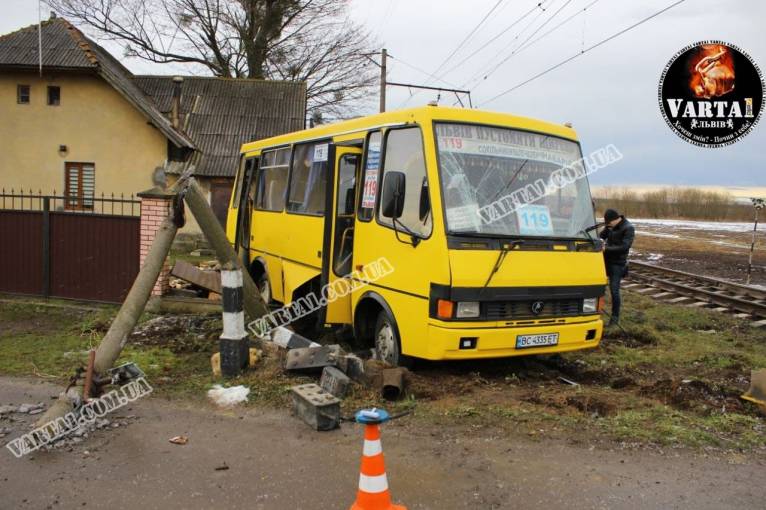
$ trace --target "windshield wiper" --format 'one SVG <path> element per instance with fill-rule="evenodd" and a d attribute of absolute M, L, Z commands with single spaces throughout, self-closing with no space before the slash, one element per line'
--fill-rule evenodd
<path fill-rule="evenodd" d="M 481 289 L 480 288 L 479 297 L 480 297 L 491 281 L 493 277 L 499 270 L 509 251 L 513 249 L 518 245 L 524 244 L 524 240 L 515 240 L 508 244 L 502 244 L 498 256 L 494 265 L 485 283 Z"/>

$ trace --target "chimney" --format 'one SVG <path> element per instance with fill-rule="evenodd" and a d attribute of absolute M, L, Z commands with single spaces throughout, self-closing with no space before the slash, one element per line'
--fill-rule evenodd
<path fill-rule="evenodd" d="M 172 78 L 173 84 L 173 89 L 171 109 L 171 121 L 172 125 L 175 129 L 179 129 L 180 121 L 179 123 L 180 108 L 182 85 L 183 81 L 183 77 L 179 76 L 176 76 Z"/>

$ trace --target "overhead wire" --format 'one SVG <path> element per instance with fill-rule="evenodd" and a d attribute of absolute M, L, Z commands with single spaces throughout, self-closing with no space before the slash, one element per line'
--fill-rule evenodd
<path fill-rule="evenodd" d="M 520 43 L 518 47 L 514 50 L 506 57 L 498 63 L 493 66 L 483 77 L 481 81 L 485 81 L 493 74 L 504 64 L 507 62 L 517 54 L 524 49 L 524 45 L 558 15 L 566 6 L 570 4 L 572 0 L 566 0 L 566 2 L 546 20 L 531 33 L 525 40 Z"/>
<path fill-rule="evenodd" d="M 548 7 L 541 6 L 546 2 L 541 2 L 538 6 L 540 10 L 535 17 L 520 30 L 511 41 L 507 44 L 481 67 L 485 70 L 478 73 L 464 83 L 461 87 L 466 87 L 481 80 L 483 74 L 490 71 L 493 68 L 495 59 L 506 52 L 507 49 L 514 45 L 521 35 L 523 34 L 539 20 L 545 13 Z M 554 2 L 557 0 L 551 0 Z"/>
<path fill-rule="evenodd" d="M 504 35 L 511 29 L 539 8 L 548 0 L 540 1 L 512 23 L 477 49 L 443 73 L 446 75 L 459 67 L 492 43 Z"/>
<path fill-rule="evenodd" d="M 491 15 L 505 0 L 498 0 L 479 22 L 458 45 L 440 64 L 434 72 L 430 73 L 425 73 L 430 77 L 439 80 L 437 74 L 441 69 L 467 42 L 486 21 Z M 401 108 L 415 96 L 421 92 L 418 91 L 412 94 L 397 106 L 397 108 Z"/>
<path fill-rule="evenodd" d="M 481 20 L 457 46 L 441 63 L 437 68 L 432 74 L 437 74 L 444 66 L 470 39 L 486 21 L 489 17 L 500 5 L 500 4 L 506 0 L 498 0 Z"/>
<path fill-rule="evenodd" d="M 494 101 L 499 98 L 506 95 L 531 82 L 557 69 L 583 55 L 630 31 L 686 1 L 687 0 L 678 0 L 664 8 L 619 31 L 590 46 L 537 74 L 528 79 L 523 81 L 504 91 L 481 103 L 482 106 Z"/>

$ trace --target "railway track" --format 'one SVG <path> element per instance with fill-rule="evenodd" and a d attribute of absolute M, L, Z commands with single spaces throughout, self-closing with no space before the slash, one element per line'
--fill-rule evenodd
<path fill-rule="evenodd" d="M 641 262 L 630 261 L 630 271 L 623 288 L 652 297 L 669 303 L 708 308 L 725 313 L 731 313 L 738 317 L 752 320 L 754 326 L 766 327 L 766 290 L 757 287 L 738 284 L 719 279 L 656 266 Z"/>

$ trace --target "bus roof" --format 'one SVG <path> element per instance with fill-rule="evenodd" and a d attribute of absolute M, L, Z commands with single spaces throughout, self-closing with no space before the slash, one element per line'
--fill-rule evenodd
<path fill-rule="evenodd" d="M 544 133 L 577 141 L 576 131 L 564 125 L 502 113 L 471 109 L 434 106 L 424 106 L 381 113 L 325 125 L 242 144 L 241 153 L 247 153 L 265 148 L 316 139 L 327 138 L 389 125 L 429 121 L 447 121 L 494 125 Z"/>

